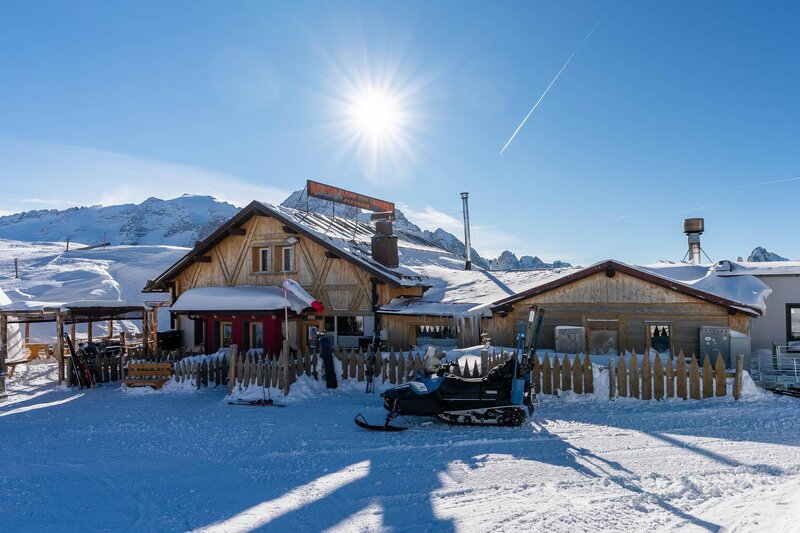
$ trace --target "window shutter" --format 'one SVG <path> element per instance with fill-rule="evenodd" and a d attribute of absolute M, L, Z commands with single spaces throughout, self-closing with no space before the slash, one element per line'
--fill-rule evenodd
<path fill-rule="evenodd" d="M 259 253 L 259 249 L 253 246 L 252 251 L 252 272 L 258 272 L 260 271 L 260 267 L 259 260 L 260 262 Z"/>

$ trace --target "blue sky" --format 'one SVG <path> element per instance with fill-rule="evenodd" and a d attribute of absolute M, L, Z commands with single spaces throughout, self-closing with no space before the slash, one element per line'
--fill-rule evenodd
<path fill-rule="evenodd" d="M 609 257 L 638 264 L 683 257 L 686 248 L 680 221 L 687 216 L 705 216 L 704 248 L 714 260 L 748 254 L 756 244 L 800 260 L 800 179 L 799 8 L 792 3 L 722 2 L 191 2 L 6 2 L 0 5 L 0 178 L 3 184 L 0 212 L 131 201 L 190 193 L 211 194 L 241 205 L 254 198 L 278 201 L 310 177 L 397 202 L 423 227 L 441 226 L 460 235 L 460 191 L 470 191 L 474 246 L 490 257 L 505 249 L 586 264 Z M 367 86 L 389 93 L 402 111 L 401 124 L 374 149 L 359 143 L 347 106 Z M 598 20 L 597 26 L 504 153 L 499 152 L 525 115 Z"/>

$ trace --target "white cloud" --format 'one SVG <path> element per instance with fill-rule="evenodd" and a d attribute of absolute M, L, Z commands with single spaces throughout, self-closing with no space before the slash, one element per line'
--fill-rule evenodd
<path fill-rule="evenodd" d="M 463 224 L 461 219 L 457 218 L 453 215 L 437 210 L 430 206 L 425 206 L 421 211 L 402 203 L 397 205 L 410 221 L 424 229 L 432 231 L 441 228 L 457 235 L 463 231 Z"/>
<path fill-rule="evenodd" d="M 189 165 L 179 164 L 126 154 L 76 146 L 28 142 L 0 138 L 0 159 L 4 162 L 0 170 L 0 181 L 4 186 L 4 194 L 0 202 L 0 210 L 17 212 L 30 209 L 54 208 L 81 205 L 109 205 L 123 203 L 138 203 L 152 196 L 164 199 L 176 197 L 186 193 L 212 196 L 242 207 L 254 199 L 280 203 L 288 195 L 287 191 L 273 187 L 257 185 L 238 177 Z"/>

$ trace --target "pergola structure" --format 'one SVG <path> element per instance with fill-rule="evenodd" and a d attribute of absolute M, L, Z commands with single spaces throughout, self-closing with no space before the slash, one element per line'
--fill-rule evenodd
<path fill-rule="evenodd" d="M 143 304 L 123 301 L 84 300 L 64 303 L 48 302 L 18 302 L 0 306 L 0 399 L 6 395 L 5 379 L 7 372 L 6 362 L 8 351 L 8 324 L 26 324 L 26 341 L 30 323 L 55 323 L 56 329 L 55 356 L 58 362 L 58 382 L 63 382 L 65 378 L 65 367 L 64 363 L 65 349 L 64 337 L 65 325 L 71 325 L 73 340 L 75 336 L 75 325 L 86 323 L 88 328 L 88 341 L 92 340 L 92 327 L 94 323 L 109 321 L 109 338 L 113 331 L 113 320 L 141 320 L 144 353 L 148 355 L 156 348 L 157 313 L 158 305 L 152 307 Z"/>

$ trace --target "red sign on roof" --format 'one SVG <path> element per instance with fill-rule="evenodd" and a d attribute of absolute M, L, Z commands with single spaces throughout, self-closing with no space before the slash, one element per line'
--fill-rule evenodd
<path fill-rule="evenodd" d="M 313 197 L 346 205 L 354 206 L 368 211 L 379 212 L 394 212 L 395 207 L 393 203 L 350 191 L 340 188 L 310 180 L 307 180 L 307 193 L 309 197 Z"/>

